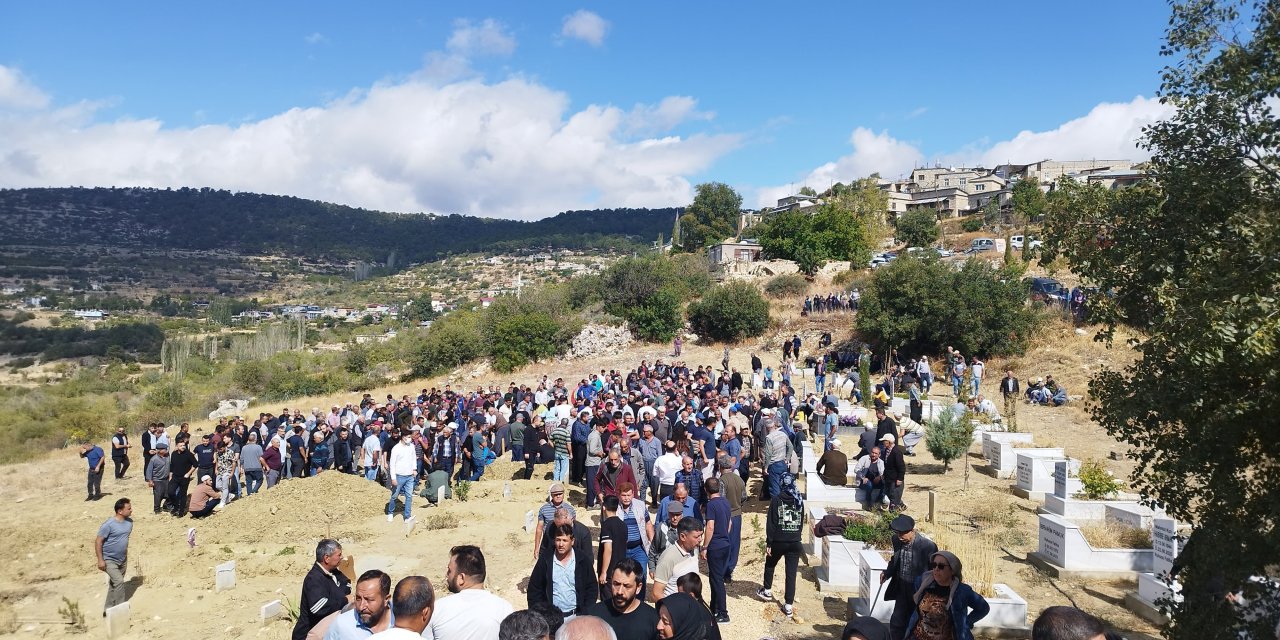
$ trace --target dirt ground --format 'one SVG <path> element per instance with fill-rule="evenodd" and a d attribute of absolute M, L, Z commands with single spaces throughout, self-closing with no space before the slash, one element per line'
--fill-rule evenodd
<path fill-rule="evenodd" d="M 83 464 L 74 451 L 61 451 L 39 460 L 0 468 L 0 539 L 9 540 L 0 578 L 0 634 L 13 630 L 18 637 L 76 637 L 59 610 L 66 599 L 79 605 L 92 637 L 106 634 L 100 612 L 107 581 L 94 565 L 93 538 L 117 497 L 128 496 L 136 503 L 130 558 L 132 628 L 125 637 L 150 639 L 234 637 L 287 638 L 291 624 L 278 620 L 262 626 L 258 607 L 276 598 L 296 602 L 318 538 L 337 536 L 359 571 L 381 567 L 395 579 L 412 574 L 426 575 L 440 588 L 451 545 L 471 542 L 484 548 L 489 566 L 488 587 L 520 608 L 525 606 L 524 588 L 533 563 L 531 535 L 522 529 L 525 513 L 542 502 L 550 476 L 550 467 L 541 467 L 533 480 L 514 479 L 518 465 L 504 461 L 490 468 L 465 502 L 452 501 L 431 509 L 424 498 L 414 499 L 418 526 L 408 536 L 402 523 L 385 521 L 386 490 L 362 480 L 329 472 L 317 478 L 290 481 L 278 488 L 228 505 L 224 511 L 202 522 L 151 514 L 150 493 L 141 480 L 140 455 L 124 481 L 103 480 L 104 500 L 84 503 Z M 1026 553 L 1036 548 L 1035 504 L 1009 494 L 1009 480 L 997 480 L 979 472 L 978 446 L 970 450 L 971 471 L 955 465 L 947 474 L 922 446 L 909 462 L 907 501 L 917 519 L 923 519 L 928 489 L 938 492 L 939 523 L 977 523 L 1000 542 L 994 575 L 1029 601 L 1032 616 L 1051 604 L 1074 604 L 1100 616 L 1133 638 L 1157 631 L 1122 607 L 1126 583 L 1079 583 L 1049 579 L 1026 564 Z M 728 591 L 731 622 L 723 631 L 726 638 L 830 638 L 845 624 L 847 594 L 818 593 L 813 571 L 818 559 L 802 564 L 794 622 L 784 619 L 776 605 L 753 598 L 764 569 L 755 542 L 764 535 L 749 524 L 767 506 L 757 500 L 748 503 L 741 562 Z M 1044 347 L 1010 363 L 1020 378 L 1054 372 L 1074 395 L 1085 393 L 1084 379 L 1099 363 L 1124 361 L 1119 349 L 1108 352 L 1066 327 L 1048 329 Z M 1075 405 L 1060 409 L 1020 406 L 1019 427 L 1037 435 L 1037 442 L 1065 447 L 1073 457 L 1105 459 L 1120 448 Z M 655 345 L 638 345 L 607 357 L 537 364 L 515 374 L 456 375 L 451 378 L 455 387 L 563 376 L 572 383 L 588 371 L 635 366 L 641 359 L 668 358 L 669 349 Z M 745 371 L 753 348 L 775 367 L 782 337 L 801 331 L 808 352 L 821 330 L 832 330 L 838 342 L 851 331 L 851 315 L 799 318 L 791 301 L 781 301 L 772 333 L 761 341 L 732 350 L 732 365 Z M 214 566 L 229 560 L 237 562 L 238 583 L 233 590 L 214 593 Z M 720 345 L 685 345 L 685 362 L 719 365 Z M 350 394 L 284 403 L 310 408 L 351 400 Z M 411 392 L 446 380 L 442 378 L 393 386 L 377 395 Z M 1006 363 L 990 362 L 992 390 Z M 1125 462 L 1106 461 L 1119 477 L 1131 470 Z M 185 531 L 194 525 L 198 545 L 188 548 Z M 575 487 L 569 500 L 581 506 L 583 496 Z M 510 482 L 511 498 L 503 498 L 503 486 Z M 250 413 L 279 407 L 251 406 Z M 594 527 L 599 515 L 584 520 Z"/>

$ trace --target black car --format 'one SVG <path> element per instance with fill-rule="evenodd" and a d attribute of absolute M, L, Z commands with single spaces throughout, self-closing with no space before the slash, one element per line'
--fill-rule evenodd
<path fill-rule="evenodd" d="M 1069 290 L 1055 279 L 1044 277 L 1031 278 L 1029 298 L 1033 302 L 1038 302 L 1048 305 L 1064 305 L 1069 295 Z"/>

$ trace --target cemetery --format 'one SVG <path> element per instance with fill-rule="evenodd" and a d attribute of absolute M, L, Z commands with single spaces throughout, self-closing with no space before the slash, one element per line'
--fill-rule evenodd
<path fill-rule="evenodd" d="M 1080 461 L 1068 458 L 1045 456 L 1031 450 L 1016 450 L 1016 460 L 1015 483 L 1010 486 L 1010 491 L 1018 497 L 1042 503 L 1046 495 L 1053 492 L 1054 484 L 1054 472 L 1057 462 L 1064 461 L 1068 463 L 1068 475 L 1066 489 L 1068 495 L 1074 495 L 1082 489 L 1082 482 L 1074 475 L 1080 467 Z"/>

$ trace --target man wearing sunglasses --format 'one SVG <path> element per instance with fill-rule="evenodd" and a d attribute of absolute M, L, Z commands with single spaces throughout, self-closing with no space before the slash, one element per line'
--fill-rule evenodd
<path fill-rule="evenodd" d="M 894 608 L 890 623 L 890 640 L 904 640 L 909 620 L 914 610 L 913 593 L 915 580 L 929 569 L 930 560 L 937 551 L 937 544 L 915 529 L 914 519 L 902 513 L 891 521 L 890 527 L 894 533 L 893 542 L 894 554 L 881 576 L 881 582 L 889 581 L 883 596 L 884 601 L 894 601 Z"/>

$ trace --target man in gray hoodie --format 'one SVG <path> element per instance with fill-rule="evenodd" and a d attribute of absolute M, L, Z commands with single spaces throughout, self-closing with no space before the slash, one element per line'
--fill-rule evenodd
<path fill-rule="evenodd" d="M 168 454 L 168 445 L 162 442 L 155 445 L 155 453 L 148 462 L 145 469 L 145 478 L 148 485 L 153 490 L 153 510 L 155 514 L 159 514 L 165 505 L 168 488 L 168 479 L 170 472 L 170 460 Z"/>

